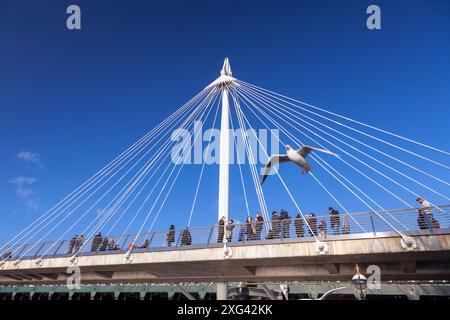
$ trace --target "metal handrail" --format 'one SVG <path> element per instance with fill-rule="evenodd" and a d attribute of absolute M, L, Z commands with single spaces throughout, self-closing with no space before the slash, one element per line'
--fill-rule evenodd
<path fill-rule="evenodd" d="M 401 231 L 407 231 L 426 230 L 431 233 L 438 228 L 447 229 L 450 225 L 450 205 L 444 205 L 437 208 L 431 208 L 431 215 L 426 214 L 420 217 L 417 210 L 421 208 L 411 208 L 373 212 L 341 213 L 337 220 L 332 221 L 329 215 L 315 216 L 315 222 L 311 223 L 313 231 L 316 236 L 324 238 L 336 236 L 351 236 L 357 234 L 363 234 L 370 237 L 376 237 L 379 232 L 393 231 L 391 226 L 384 221 L 386 220 Z M 106 236 L 108 243 L 114 240 L 114 245 L 111 249 L 109 244 L 104 248 L 103 243 L 92 252 L 92 239 L 81 248 L 77 254 L 84 255 L 92 255 L 110 253 L 122 253 L 127 251 L 127 239 L 136 239 L 136 246 L 132 250 L 137 252 L 161 250 L 176 250 L 181 248 L 198 247 L 208 247 L 221 244 L 218 225 L 188 228 L 191 235 L 192 244 L 183 244 L 182 232 L 187 228 L 181 228 L 175 231 L 173 245 L 169 246 L 167 242 L 167 231 L 159 231 L 137 235 L 131 234 L 116 236 Z M 230 243 L 245 245 L 262 242 L 300 238 L 313 239 L 311 231 L 306 225 L 302 219 L 298 220 L 293 216 L 288 220 L 279 221 L 275 224 L 272 220 L 261 224 L 261 230 L 258 235 L 252 234 L 253 230 L 246 224 L 236 224 L 232 231 Z M 27 259 L 36 259 L 44 247 L 55 244 L 55 249 L 48 253 L 44 257 L 70 256 L 75 253 L 70 250 L 71 240 L 63 240 L 56 242 L 46 242 L 30 244 L 23 244 L 6 247 L 0 254 L 0 260 Z M 138 242 L 144 244 L 147 239 L 147 246 L 138 246 Z M 21 256 L 22 252 L 31 252 L 25 257 Z M 222 238 L 227 239 L 226 229 Z M 348 228 L 344 230 L 344 220 Z M 380 219 L 379 215 L 383 215 L 384 219 Z M 402 222 L 400 227 L 396 221 Z"/>

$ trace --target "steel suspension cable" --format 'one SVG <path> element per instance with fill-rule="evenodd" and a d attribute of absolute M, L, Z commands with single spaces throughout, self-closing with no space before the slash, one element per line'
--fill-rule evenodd
<path fill-rule="evenodd" d="M 284 133 L 289 137 L 298 143 L 303 144 L 302 142 L 298 140 L 294 137 L 286 130 L 259 108 L 252 102 L 246 96 L 246 95 L 240 92 L 242 97 L 243 97 L 251 104 L 262 114 L 274 124 Z M 339 206 L 343 208 L 345 212 L 349 214 L 349 211 L 342 204 L 329 190 L 329 189 L 324 186 L 316 176 L 311 173 L 311 174 L 317 183 L 337 202 Z M 338 178 L 326 169 L 328 173 L 345 187 L 353 194 L 358 197 L 351 189 Z M 259 116 L 247 105 L 252 113 L 268 128 L 269 128 Z M 365 228 L 352 216 L 350 215 L 353 221 L 365 232 Z M 282 143 L 280 139 L 279 138 L 279 142 Z"/>
<path fill-rule="evenodd" d="M 271 94 L 277 96 L 287 99 L 326 113 L 340 118 L 369 128 L 383 133 L 415 144 L 447 155 L 450 155 L 450 152 L 445 151 L 435 147 L 430 146 L 415 140 L 387 131 L 356 120 L 332 112 L 312 105 L 277 93 L 249 83 L 241 80 L 237 80 L 237 82 L 243 85 L 247 85 L 257 89 Z M 449 167 L 441 164 L 439 164 L 447 168 Z"/>
<path fill-rule="evenodd" d="M 202 153 L 202 161 L 203 161 L 200 174 L 198 180 L 190 212 L 187 227 L 190 227 L 191 222 L 196 202 L 202 179 L 206 161 L 205 162 L 203 151 Z M 218 113 L 220 108 L 218 106 L 215 114 L 211 131 L 208 141 L 208 145 L 206 151 L 207 155 L 210 148 L 210 146 L 213 134 L 213 131 L 215 127 Z"/>
<path fill-rule="evenodd" d="M 245 150 L 249 159 L 249 164 L 255 189 L 260 207 L 266 222 L 266 227 L 270 226 L 269 225 L 270 217 L 267 210 L 267 205 L 265 199 L 264 193 L 260 185 L 259 180 L 259 176 L 257 172 L 256 165 L 256 161 L 253 156 L 253 153 L 251 149 L 248 136 L 248 131 L 242 126 L 240 121 L 240 128 L 241 136 L 244 142 Z M 231 88 L 230 93 L 232 97 L 234 103 L 236 114 L 239 117 L 238 108 L 239 103 L 234 92 L 235 88 Z M 254 134 L 256 138 L 256 134 Z"/>
<path fill-rule="evenodd" d="M 123 152 L 112 161 L 64 198 L 33 222 L 15 236 L 1 247 L 0 246 L 0 251 L 14 241 L 12 247 L 27 237 L 32 232 L 46 221 L 69 202 L 76 197 L 89 186 L 89 190 L 106 176 L 121 163 L 141 146 L 143 142 L 150 137 L 161 127 L 166 124 L 170 123 L 173 119 L 187 108 L 189 107 L 191 102 L 197 99 L 207 91 L 204 89 L 187 103 L 178 109 L 159 124 L 148 133 Z M 82 196 L 88 191 L 86 191 L 80 196 Z"/>
<path fill-rule="evenodd" d="M 368 207 L 387 224 L 395 231 L 400 235 L 403 237 L 404 237 L 403 233 L 400 231 L 388 221 L 383 217 L 374 209 L 366 202 L 362 199 L 355 193 L 352 192 L 356 197 Z M 277 125 L 281 128 L 283 128 L 279 126 L 280 125 Z M 350 188 L 349 190 L 351 191 Z"/>
<path fill-rule="evenodd" d="M 209 98 L 207 96 L 206 99 L 199 103 L 199 104 L 195 111 L 190 115 L 188 117 L 183 123 L 182 127 L 183 127 L 188 124 L 188 121 L 193 120 L 195 115 L 200 112 L 202 112 L 202 116 L 204 114 L 204 110 L 206 110 L 206 108 L 204 104 L 204 101 Z M 168 150 L 168 149 L 170 146 L 170 144 L 164 144 L 163 146 L 163 150 Z M 154 158 L 151 164 L 152 164 L 155 162 L 155 158 Z M 211 92 L 207 95 L 209 96 L 211 93 Z M 80 251 L 82 248 L 83 247 L 80 247 Z M 162 152 L 158 152 L 161 154 L 162 154 Z M 149 167 L 148 165 L 147 170 Z M 92 233 L 91 237 L 93 235 Z M 84 242 L 87 243 L 87 242 L 88 241 Z M 95 230 L 94 231 L 95 233 Z"/>
<path fill-rule="evenodd" d="M 283 185 L 289 196 L 293 202 L 298 211 L 302 217 L 307 226 L 309 230 L 313 236 L 316 242 L 320 242 L 315 233 L 312 229 L 307 219 L 305 218 L 303 213 L 288 188 L 283 179 L 276 168 L 274 168 L 276 173 Z M 246 128 L 245 121 L 249 126 L 250 124 L 240 108 L 239 103 L 237 109 L 238 110 L 239 118 L 241 123 L 241 127 L 242 127 Z M 262 145 L 258 137 L 257 139 L 259 144 L 266 156 L 269 157 L 266 150 L 265 149 Z"/>
<path fill-rule="evenodd" d="M 270 98 L 266 98 L 276 103 L 281 107 L 285 108 L 293 112 L 314 122 L 326 128 L 358 143 L 387 157 L 412 169 L 425 175 L 435 180 L 448 186 L 450 186 L 450 183 L 447 182 L 435 176 L 397 158 L 386 153 L 379 149 L 369 145 L 359 140 L 348 135 L 343 132 L 333 128 L 297 110 L 289 107 L 288 106 Z M 256 95 L 264 98 L 264 95 L 253 89 L 247 87 L 246 89 Z"/>
<path fill-rule="evenodd" d="M 139 162 L 151 151 L 153 150 L 154 146 L 148 150 L 138 161 L 136 161 L 132 167 L 128 169 L 128 171 L 120 177 L 118 181 L 103 194 L 84 214 L 78 219 L 76 223 L 72 225 L 60 239 L 66 234 L 83 218 L 114 188 L 117 184 L 127 176 L 130 171 L 136 167 Z M 116 172 L 109 178 L 99 187 L 90 195 L 84 200 L 75 208 L 71 211 L 62 219 L 48 232 L 43 236 L 42 235 L 41 239 L 45 238 L 48 234 L 54 230 L 63 222 L 69 217 L 83 204 L 88 200 L 112 178 L 119 172 Z M 64 211 L 46 224 L 46 226 L 50 223 L 56 218 L 64 212 Z M 155 145 L 166 135 L 164 134 L 156 143 Z M 22 257 L 28 252 L 26 252 L 21 255 Z M 178 121 L 173 124 L 176 125 Z M 28 251 L 32 249 L 29 247 Z"/>
<path fill-rule="evenodd" d="M 294 120 L 293 122 L 323 140 L 337 148 L 359 162 L 368 167 L 379 174 L 402 188 L 412 194 L 416 197 L 421 197 L 417 193 L 413 191 L 391 178 L 382 173 L 366 163 L 350 154 L 349 153 L 318 134 Z M 336 140 L 363 154 L 375 161 L 381 164 L 406 177 L 415 182 L 423 187 L 435 192 L 437 194 L 447 199 L 447 197 L 432 189 L 426 186 L 421 184 L 413 179 L 399 172 L 395 169 L 377 159 L 376 159 L 355 147 L 319 128 L 307 122 L 306 120 L 300 118 L 298 119 L 302 121 L 321 132 L 325 133 L 325 134 L 330 136 Z M 442 209 L 436 206 L 439 210 L 443 210 Z M 287 112 L 288 114 L 292 115 L 291 113 Z"/>

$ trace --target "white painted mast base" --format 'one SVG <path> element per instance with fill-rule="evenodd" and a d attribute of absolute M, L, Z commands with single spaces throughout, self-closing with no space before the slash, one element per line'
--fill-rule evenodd
<path fill-rule="evenodd" d="M 228 298 L 228 283 L 226 282 L 219 282 L 216 284 L 217 288 L 216 299 L 219 300 L 227 300 Z"/>

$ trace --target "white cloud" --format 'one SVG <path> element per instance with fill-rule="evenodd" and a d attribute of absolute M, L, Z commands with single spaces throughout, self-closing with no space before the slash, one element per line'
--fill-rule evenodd
<path fill-rule="evenodd" d="M 15 186 L 15 191 L 17 196 L 25 200 L 27 207 L 29 211 L 36 211 L 39 207 L 38 201 L 36 197 L 36 193 L 33 190 L 31 186 L 38 181 L 35 177 L 17 177 L 9 179 L 9 183 Z"/>
<path fill-rule="evenodd" d="M 21 187 L 25 185 L 31 185 L 36 182 L 37 182 L 37 179 L 34 177 L 17 177 L 9 180 L 9 184 L 10 183 L 16 186 Z"/>
<path fill-rule="evenodd" d="M 22 161 L 26 163 L 31 163 L 36 165 L 40 167 L 42 166 L 42 164 L 40 160 L 40 154 L 38 153 L 34 153 L 30 151 L 20 151 L 16 156 L 17 159 Z"/>

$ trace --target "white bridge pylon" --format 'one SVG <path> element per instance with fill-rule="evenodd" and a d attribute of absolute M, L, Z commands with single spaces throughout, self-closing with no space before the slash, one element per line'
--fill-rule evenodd
<path fill-rule="evenodd" d="M 308 157 L 314 165 L 314 170 L 303 177 L 298 170 L 292 172 L 302 179 L 302 187 L 313 181 L 348 218 L 345 222 L 352 231 L 368 232 L 372 226 L 350 212 L 361 210 L 370 211 L 385 230 L 400 234 L 404 248 L 413 251 L 416 245 L 414 239 L 407 235 L 409 231 L 418 229 L 416 219 L 397 218 L 383 206 L 385 199 L 412 208 L 416 198 L 423 197 L 427 200 L 422 212 L 444 212 L 437 204 L 448 201 L 449 175 L 449 152 L 298 100 L 293 99 L 233 77 L 229 60 L 225 59 L 220 76 L 81 185 L 17 234 L 9 241 L 0 245 L 0 261 L 4 262 L 13 256 L 19 267 L 21 260 L 32 255 L 38 266 L 52 252 L 60 253 L 59 244 L 77 234 L 77 239 L 69 252 L 73 263 L 79 254 L 89 252 L 89 247 L 99 231 L 114 241 L 110 246 L 116 245 L 126 252 L 127 261 L 132 263 L 132 251 L 152 233 L 161 213 L 170 214 L 168 200 L 182 173 L 185 162 L 175 162 L 171 157 L 174 147 L 178 147 L 186 156 L 201 137 L 193 129 L 187 140 L 173 139 L 174 132 L 190 129 L 196 121 L 212 121 L 212 129 L 216 126 L 220 110 L 220 153 L 218 199 L 218 218 L 226 217 L 225 234 L 230 211 L 230 167 L 230 156 L 239 138 L 244 146 L 244 154 L 236 154 L 249 159 L 249 164 L 237 163 L 247 217 L 256 209 L 261 212 L 266 228 L 272 228 L 267 207 L 281 207 L 274 197 L 266 198 L 264 190 L 270 190 L 277 183 L 278 192 L 284 192 L 292 203 L 290 212 L 298 213 L 306 232 L 315 240 L 318 254 L 328 254 L 327 244 L 316 231 L 318 226 L 304 214 L 297 188 L 290 188 L 290 167 L 274 169 L 275 177 L 261 186 L 259 169 L 251 149 L 254 141 L 267 159 L 272 155 L 258 136 L 250 134 L 252 128 L 275 128 L 280 130 L 277 144 L 299 146 L 309 145 L 339 154 L 340 158 L 323 156 L 313 153 Z M 197 183 L 193 183 L 194 194 L 186 227 L 190 229 L 193 214 L 198 211 L 197 203 L 205 169 L 204 160 Z M 177 236 L 172 242 L 180 241 L 184 225 L 177 225 Z M 228 256 L 227 239 L 223 237 L 225 251 Z M 184 185 L 192 182 L 192 176 L 183 180 Z M 252 204 L 250 197 L 256 198 L 257 209 Z M 235 123 L 238 130 L 240 136 L 234 136 Z M 208 149 L 212 143 L 212 132 L 208 140 Z M 26 242 L 36 245 L 21 246 Z M 249 183 L 253 188 L 247 189 Z"/>
<path fill-rule="evenodd" d="M 230 114 L 229 105 L 228 86 L 234 85 L 234 80 L 232 80 L 232 73 L 228 58 L 226 58 L 224 62 L 220 77 L 216 86 L 221 87 L 222 91 L 222 110 L 221 115 L 220 154 L 219 183 L 218 220 L 224 219 L 224 234 L 226 231 L 226 225 L 228 224 L 229 212 L 229 185 L 230 139 L 229 120 Z M 217 298 L 220 300 L 226 300 L 228 296 L 227 283 L 217 283 Z M 229 255 L 228 249 L 224 246 L 224 254 Z M 226 246 L 226 236 L 223 240 Z"/>
<path fill-rule="evenodd" d="M 222 104 L 220 136 L 220 168 L 219 172 L 218 219 L 225 217 L 225 221 L 228 222 L 229 210 L 229 177 L 230 155 L 230 137 L 229 122 L 230 112 L 229 101 L 228 86 L 233 86 L 234 82 L 228 58 L 226 58 L 221 72 L 221 75 L 216 86 L 221 87 L 222 93 Z"/>

